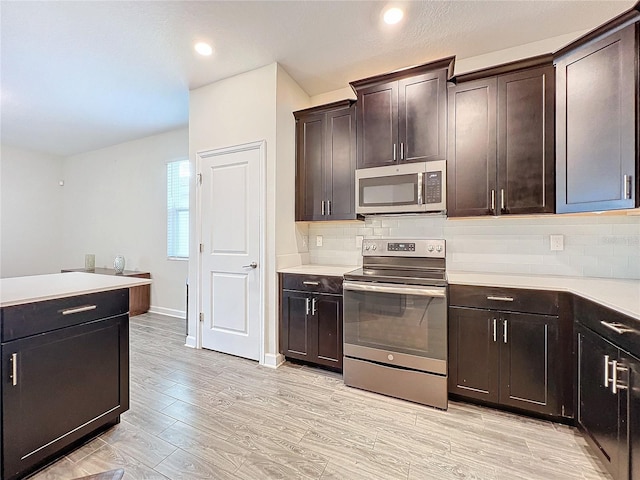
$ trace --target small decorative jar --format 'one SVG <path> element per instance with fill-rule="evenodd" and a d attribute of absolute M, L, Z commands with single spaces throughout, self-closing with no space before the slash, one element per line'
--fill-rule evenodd
<path fill-rule="evenodd" d="M 114 268 L 117 274 L 122 274 L 125 268 L 125 257 L 121 255 L 119 255 L 115 257 L 114 262 Z"/>

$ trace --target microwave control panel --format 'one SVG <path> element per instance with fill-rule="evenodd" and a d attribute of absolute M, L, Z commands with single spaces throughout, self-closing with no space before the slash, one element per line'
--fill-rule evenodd
<path fill-rule="evenodd" d="M 442 171 L 433 171 L 425 173 L 425 204 L 437 204 L 442 202 L 442 177 L 443 179 Z"/>

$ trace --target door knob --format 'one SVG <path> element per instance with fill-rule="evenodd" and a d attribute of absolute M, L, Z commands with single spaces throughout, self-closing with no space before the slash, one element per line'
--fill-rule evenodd
<path fill-rule="evenodd" d="M 250 268 L 254 269 L 257 268 L 257 264 L 256 262 L 252 262 L 248 265 L 243 265 L 242 268 Z"/>

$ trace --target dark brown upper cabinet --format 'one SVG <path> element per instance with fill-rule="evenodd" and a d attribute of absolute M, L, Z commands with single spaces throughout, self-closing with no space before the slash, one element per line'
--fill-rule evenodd
<path fill-rule="evenodd" d="M 339 220 L 356 219 L 355 206 L 355 171 L 356 165 L 355 126 L 355 109 L 352 101 L 344 101 L 295 112 L 296 128 L 296 221 Z"/>
<path fill-rule="evenodd" d="M 553 213 L 555 204 L 554 139 L 555 74 L 550 54 L 463 75 L 456 78 L 457 84 L 449 86 L 448 213 L 450 217 L 512 214 Z"/>
<path fill-rule="evenodd" d="M 408 162 L 419 162 L 446 159 L 446 86 L 453 70 L 454 56 L 427 64 L 350 83 L 357 95 L 357 168 L 366 168 L 391 165 Z"/>
<path fill-rule="evenodd" d="M 557 213 L 598 211 L 638 207 L 639 141 L 638 113 L 640 109 L 639 90 L 638 58 L 640 2 L 634 8 L 584 36 L 555 54 L 557 77 L 556 145 Z"/>

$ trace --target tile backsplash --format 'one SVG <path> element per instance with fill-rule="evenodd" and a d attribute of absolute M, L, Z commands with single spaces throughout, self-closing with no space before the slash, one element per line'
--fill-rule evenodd
<path fill-rule="evenodd" d="M 640 216 L 612 216 L 608 215 L 572 216 L 557 215 L 545 217 L 508 217 L 468 219 L 449 219 L 439 216 L 368 216 L 364 222 L 309 223 L 308 238 L 310 262 L 318 264 L 361 264 L 359 237 L 389 237 L 444 238 L 447 242 L 447 269 L 453 271 L 472 271 L 498 273 L 535 274 L 614 278 L 640 279 Z M 550 251 L 550 238 L 551 234 L 564 236 L 564 251 Z M 317 236 L 322 236 L 322 246 L 317 245 Z"/>

